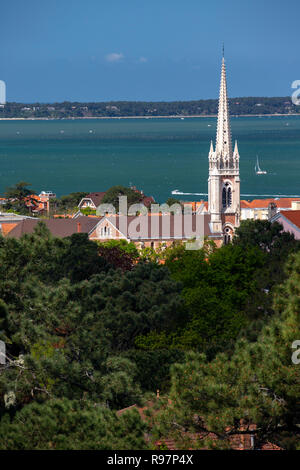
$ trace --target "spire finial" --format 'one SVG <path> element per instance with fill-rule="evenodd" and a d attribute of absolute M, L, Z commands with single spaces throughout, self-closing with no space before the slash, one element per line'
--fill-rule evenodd
<path fill-rule="evenodd" d="M 224 43 L 223 41 L 222 52 L 222 57 L 224 60 Z"/>

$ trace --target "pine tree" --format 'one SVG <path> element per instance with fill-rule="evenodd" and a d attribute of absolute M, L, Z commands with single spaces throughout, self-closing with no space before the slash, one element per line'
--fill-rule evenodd
<path fill-rule="evenodd" d="M 244 339 L 238 341 L 233 356 L 221 353 L 210 363 L 203 354 L 189 353 L 184 364 L 174 365 L 171 374 L 172 383 L 170 397 L 170 403 L 157 419 L 158 423 L 156 430 L 157 435 L 175 438 L 179 447 L 189 445 L 196 446 L 212 444 L 209 438 L 185 443 L 187 436 L 184 431 L 200 433 L 204 436 L 214 433 L 216 437 L 215 446 L 222 448 L 230 446 L 231 435 L 249 431 L 251 425 L 257 426 L 250 432 L 256 436 L 256 442 L 270 441 L 278 444 L 285 448 L 300 448 L 300 405 L 299 401 L 300 381 L 300 366 L 292 362 L 292 343 L 300 338 L 300 253 L 292 256 L 287 266 L 288 278 L 277 292 L 274 303 L 275 315 L 262 330 L 256 342 L 250 342 Z"/>
<path fill-rule="evenodd" d="M 136 410 L 129 410 L 118 416 L 113 411 L 101 406 L 97 406 L 93 403 L 86 400 L 79 401 L 69 400 L 62 398 L 49 400 L 44 403 L 34 402 L 25 406 L 14 414 L 4 413 L 0 420 L 0 450 L 122 450 L 147 449 L 145 438 L 146 427 Z"/>

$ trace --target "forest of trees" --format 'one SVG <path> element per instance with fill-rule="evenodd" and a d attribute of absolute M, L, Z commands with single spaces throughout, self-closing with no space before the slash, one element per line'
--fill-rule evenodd
<path fill-rule="evenodd" d="M 41 220 L 34 233 L 18 239 L 0 238 L 0 339 L 6 343 L 7 364 L 0 366 L 0 449 L 153 449 L 157 440 L 172 436 L 179 448 L 197 448 L 197 442 L 186 442 L 187 432 L 214 432 L 218 438 L 213 444 L 218 448 L 227 448 L 231 432 L 239 432 L 241 418 L 245 424 L 255 424 L 257 439 L 273 442 L 285 449 L 300 448 L 300 406 L 299 402 L 300 366 L 292 362 L 292 342 L 300 338 L 300 244 L 278 224 L 265 221 L 246 221 L 237 231 L 233 243 L 217 249 L 212 242 L 207 242 L 201 250 L 187 251 L 179 244 L 164 250 L 139 252 L 132 243 L 114 241 L 103 243 L 90 242 L 86 234 L 76 234 L 63 239 L 53 238 Z M 154 397 L 159 388 L 161 409 L 157 410 L 151 428 L 133 408 L 119 415 L 117 411 L 134 404 L 143 405 Z"/>
<path fill-rule="evenodd" d="M 9 102 L 4 106 L 0 108 L 0 118 L 39 118 L 60 119 L 64 118 L 105 117 L 162 116 L 182 116 L 205 115 L 216 115 L 218 110 L 218 99 L 208 99 L 206 100 L 163 102 L 135 102 L 129 101 L 107 102 L 71 102 L 49 103 L 21 103 Z M 230 111 L 232 115 L 252 115 L 275 114 L 298 114 L 300 111 L 300 107 L 293 104 L 290 97 L 242 97 L 229 99 Z"/>

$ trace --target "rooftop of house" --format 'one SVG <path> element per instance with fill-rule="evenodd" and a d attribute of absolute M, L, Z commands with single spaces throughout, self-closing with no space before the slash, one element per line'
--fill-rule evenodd
<path fill-rule="evenodd" d="M 0 212 L 0 223 L 2 223 L 8 221 L 20 221 L 24 219 L 32 219 L 36 220 L 33 217 L 19 214 L 16 214 L 12 212 Z"/>
<path fill-rule="evenodd" d="M 238 433 L 230 435 L 229 440 L 231 449 L 236 450 L 283 450 L 278 446 L 268 441 L 264 442 L 261 442 L 256 439 L 251 439 L 251 431 L 256 430 L 256 424 L 249 425 L 249 433 L 238 434 Z M 155 418 L 159 412 L 159 395 L 152 401 L 148 401 L 144 406 L 139 406 L 135 404 L 126 408 L 117 411 L 117 415 L 120 416 L 127 411 L 133 409 L 137 410 L 142 420 L 148 422 L 151 426 L 155 420 Z M 207 433 L 203 432 L 193 433 L 183 432 L 182 435 L 188 439 L 193 447 L 205 439 L 209 439 L 212 441 L 217 441 L 217 435 L 212 432 Z M 168 450 L 178 450 L 178 446 L 175 439 L 166 436 L 166 438 L 161 438 L 155 442 L 155 446 L 158 448 L 162 445 L 166 446 Z M 169 406 L 172 402 L 168 399 Z M 205 450 L 208 449 L 204 447 L 201 449 Z M 147 441 L 150 436 L 146 436 Z M 243 430 L 241 425 L 241 431 Z"/>
<path fill-rule="evenodd" d="M 81 203 L 81 202 L 87 199 L 88 199 L 92 200 L 93 204 L 97 207 L 101 202 L 103 198 L 106 193 L 107 192 L 93 192 L 91 193 L 90 193 L 83 198 L 82 199 L 79 204 L 80 207 Z"/>
<path fill-rule="evenodd" d="M 126 238 L 137 241 L 162 240 L 187 240 L 195 237 L 195 233 L 199 233 L 199 236 L 212 236 L 209 225 L 210 219 L 209 214 L 205 213 L 202 218 L 194 214 L 189 218 L 184 217 L 179 218 L 171 214 L 168 215 L 147 213 L 146 219 L 140 215 L 134 215 L 125 217 L 118 215 L 110 215 L 102 217 L 92 217 L 79 215 L 74 218 L 52 218 L 43 220 L 54 237 L 66 237 L 76 233 L 88 233 L 91 239 L 98 239 L 99 237 L 96 227 L 101 221 L 105 220 L 114 227 Z M 33 232 L 40 219 L 34 218 L 26 218 L 16 222 L 9 232 L 5 236 L 19 238 L 25 234 L 29 234 Z"/>
<path fill-rule="evenodd" d="M 280 214 L 287 219 L 294 225 L 300 229 L 300 210 L 294 210 L 292 211 L 280 211 Z"/>
<path fill-rule="evenodd" d="M 195 237 L 196 231 L 199 236 L 205 236 L 210 237 L 212 234 L 210 230 L 210 215 L 204 212 L 203 217 L 195 214 L 190 218 L 183 216 L 180 218 L 172 214 L 164 215 L 160 213 L 156 214 L 148 212 L 147 216 L 135 215 L 125 217 L 121 215 L 110 215 L 105 217 L 122 235 L 135 241 L 158 240 L 178 240 L 183 239 L 187 240 Z M 91 232 L 91 238 L 94 238 L 94 234 Z"/>
<path fill-rule="evenodd" d="M 242 209 L 248 209 L 246 208 L 253 209 L 268 209 L 269 204 L 272 203 L 276 204 L 276 205 L 278 209 L 285 208 L 290 209 L 292 206 L 292 202 L 296 201 L 300 201 L 300 198 L 299 198 L 293 197 L 295 198 L 275 198 L 257 199 L 251 200 L 253 201 L 247 200 L 241 200 L 240 203 Z"/>
<path fill-rule="evenodd" d="M 96 225 L 102 218 L 91 218 L 82 216 L 75 219 L 61 219 L 57 218 L 47 219 L 43 220 L 47 227 L 49 229 L 53 236 L 61 238 L 65 237 L 70 236 L 75 233 L 89 233 Z M 23 235 L 32 233 L 40 220 L 41 219 L 24 219 L 17 224 L 14 228 L 7 233 L 7 237 L 19 238 Z"/>
<path fill-rule="evenodd" d="M 95 206 L 96 207 L 98 207 L 101 203 L 103 198 L 106 193 L 107 192 L 94 192 L 87 194 L 84 198 L 83 197 L 78 205 L 79 209 L 80 208 L 83 202 L 87 200 L 91 200 Z M 140 191 L 134 187 L 130 188 L 142 196 L 141 203 L 145 205 L 147 207 L 151 205 L 151 204 L 155 202 L 153 197 L 151 196 L 147 196 L 142 192 L 144 191 Z"/>
<path fill-rule="evenodd" d="M 196 212 L 200 207 L 203 204 L 205 210 L 207 211 L 208 209 L 208 201 L 200 200 L 202 201 L 184 201 L 183 204 L 185 206 L 189 206 L 191 207 L 193 212 Z"/>

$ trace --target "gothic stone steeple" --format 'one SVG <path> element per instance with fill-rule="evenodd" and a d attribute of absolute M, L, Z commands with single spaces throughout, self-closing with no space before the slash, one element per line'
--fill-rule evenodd
<path fill-rule="evenodd" d="M 211 230 L 220 237 L 224 237 L 225 242 L 229 240 L 235 228 L 239 225 L 240 203 L 239 155 L 237 142 L 235 142 L 234 152 L 232 148 L 231 131 L 230 127 L 229 108 L 227 93 L 226 70 L 224 57 L 223 56 L 222 63 L 218 115 L 217 131 L 215 151 L 211 142 L 209 157 L 208 201 L 211 218 Z"/>

